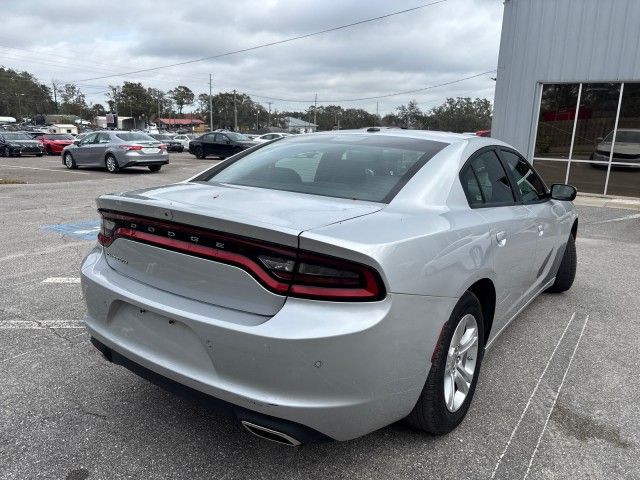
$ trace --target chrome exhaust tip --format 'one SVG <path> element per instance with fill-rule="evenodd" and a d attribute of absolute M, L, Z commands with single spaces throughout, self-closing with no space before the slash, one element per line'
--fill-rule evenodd
<path fill-rule="evenodd" d="M 246 429 L 253 434 L 263 439 L 285 445 L 293 447 L 301 445 L 301 442 L 294 438 L 284 433 L 243 420 L 241 422 L 245 429 Z"/>

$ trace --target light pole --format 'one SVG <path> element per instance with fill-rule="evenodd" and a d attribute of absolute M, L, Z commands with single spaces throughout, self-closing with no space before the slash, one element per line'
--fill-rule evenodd
<path fill-rule="evenodd" d="M 21 104 L 21 102 L 20 97 L 26 95 L 22 93 L 18 94 L 17 92 L 16 94 L 18 102 L 18 110 L 19 118 L 22 119 Z"/>

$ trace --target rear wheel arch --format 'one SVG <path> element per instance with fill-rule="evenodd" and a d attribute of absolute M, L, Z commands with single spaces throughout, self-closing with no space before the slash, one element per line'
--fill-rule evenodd
<path fill-rule="evenodd" d="M 478 299 L 482 308 L 484 323 L 484 344 L 486 344 L 490 334 L 494 318 L 496 301 L 496 291 L 493 282 L 488 278 L 484 278 L 477 281 L 466 290 L 473 293 Z"/>
<path fill-rule="evenodd" d="M 571 235 L 573 236 L 574 240 L 577 238 L 578 224 L 578 220 L 577 217 L 573 224 L 571 230 Z"/>

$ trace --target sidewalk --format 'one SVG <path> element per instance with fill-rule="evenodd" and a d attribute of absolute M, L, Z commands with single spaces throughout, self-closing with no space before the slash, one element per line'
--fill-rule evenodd
<path fill-rule="evenodd" d="M 640 211 L 640 199 L 636 199 L 627 197 L 608 197 L 585 194 L 578 194 L 577 198 L 573 201 L 574 205 L 613 208 L 627 209 Z"/>

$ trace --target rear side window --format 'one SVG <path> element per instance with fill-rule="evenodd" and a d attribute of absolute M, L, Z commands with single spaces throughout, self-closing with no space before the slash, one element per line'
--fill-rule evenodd
<path fill-rule="evenodd" d="M 120 139 L 126 141 L 155 141 L 155 139 L 147 134 L 135 132 L 126 132 L 124 133 L 117 133 L 116 136 Z"/>
<path fill-rule="evenodd" d="M 536 202 L 548 198 L 545 184 L 533 169 L 526 161 L 516 154 L 512 152 L 501 150 L 501 155 L 504 160 L 511 171 L 512 175 L 516 182 L 516 187 L 520 194 L 523 202 Z"/>
<path fill-rule="evenodd" d="M 461 175 L 461 182 L 470 206 L 496 206 L 513 204 L 515 200 L 508 177 L 495 151 L 490 150 L 480 154 L 467 164 Z"/>
<path fill-rule="evenodd" d="M 379 202 L 389 202 L 412 176 L 431 158 L 449 144 L 442 142 L 402 137 L 343 134 L 291 137 L 269 144 L 231 163 L 226 162 L 195 179 L 215 183 L 225 183 L 351 199 Z"/>

